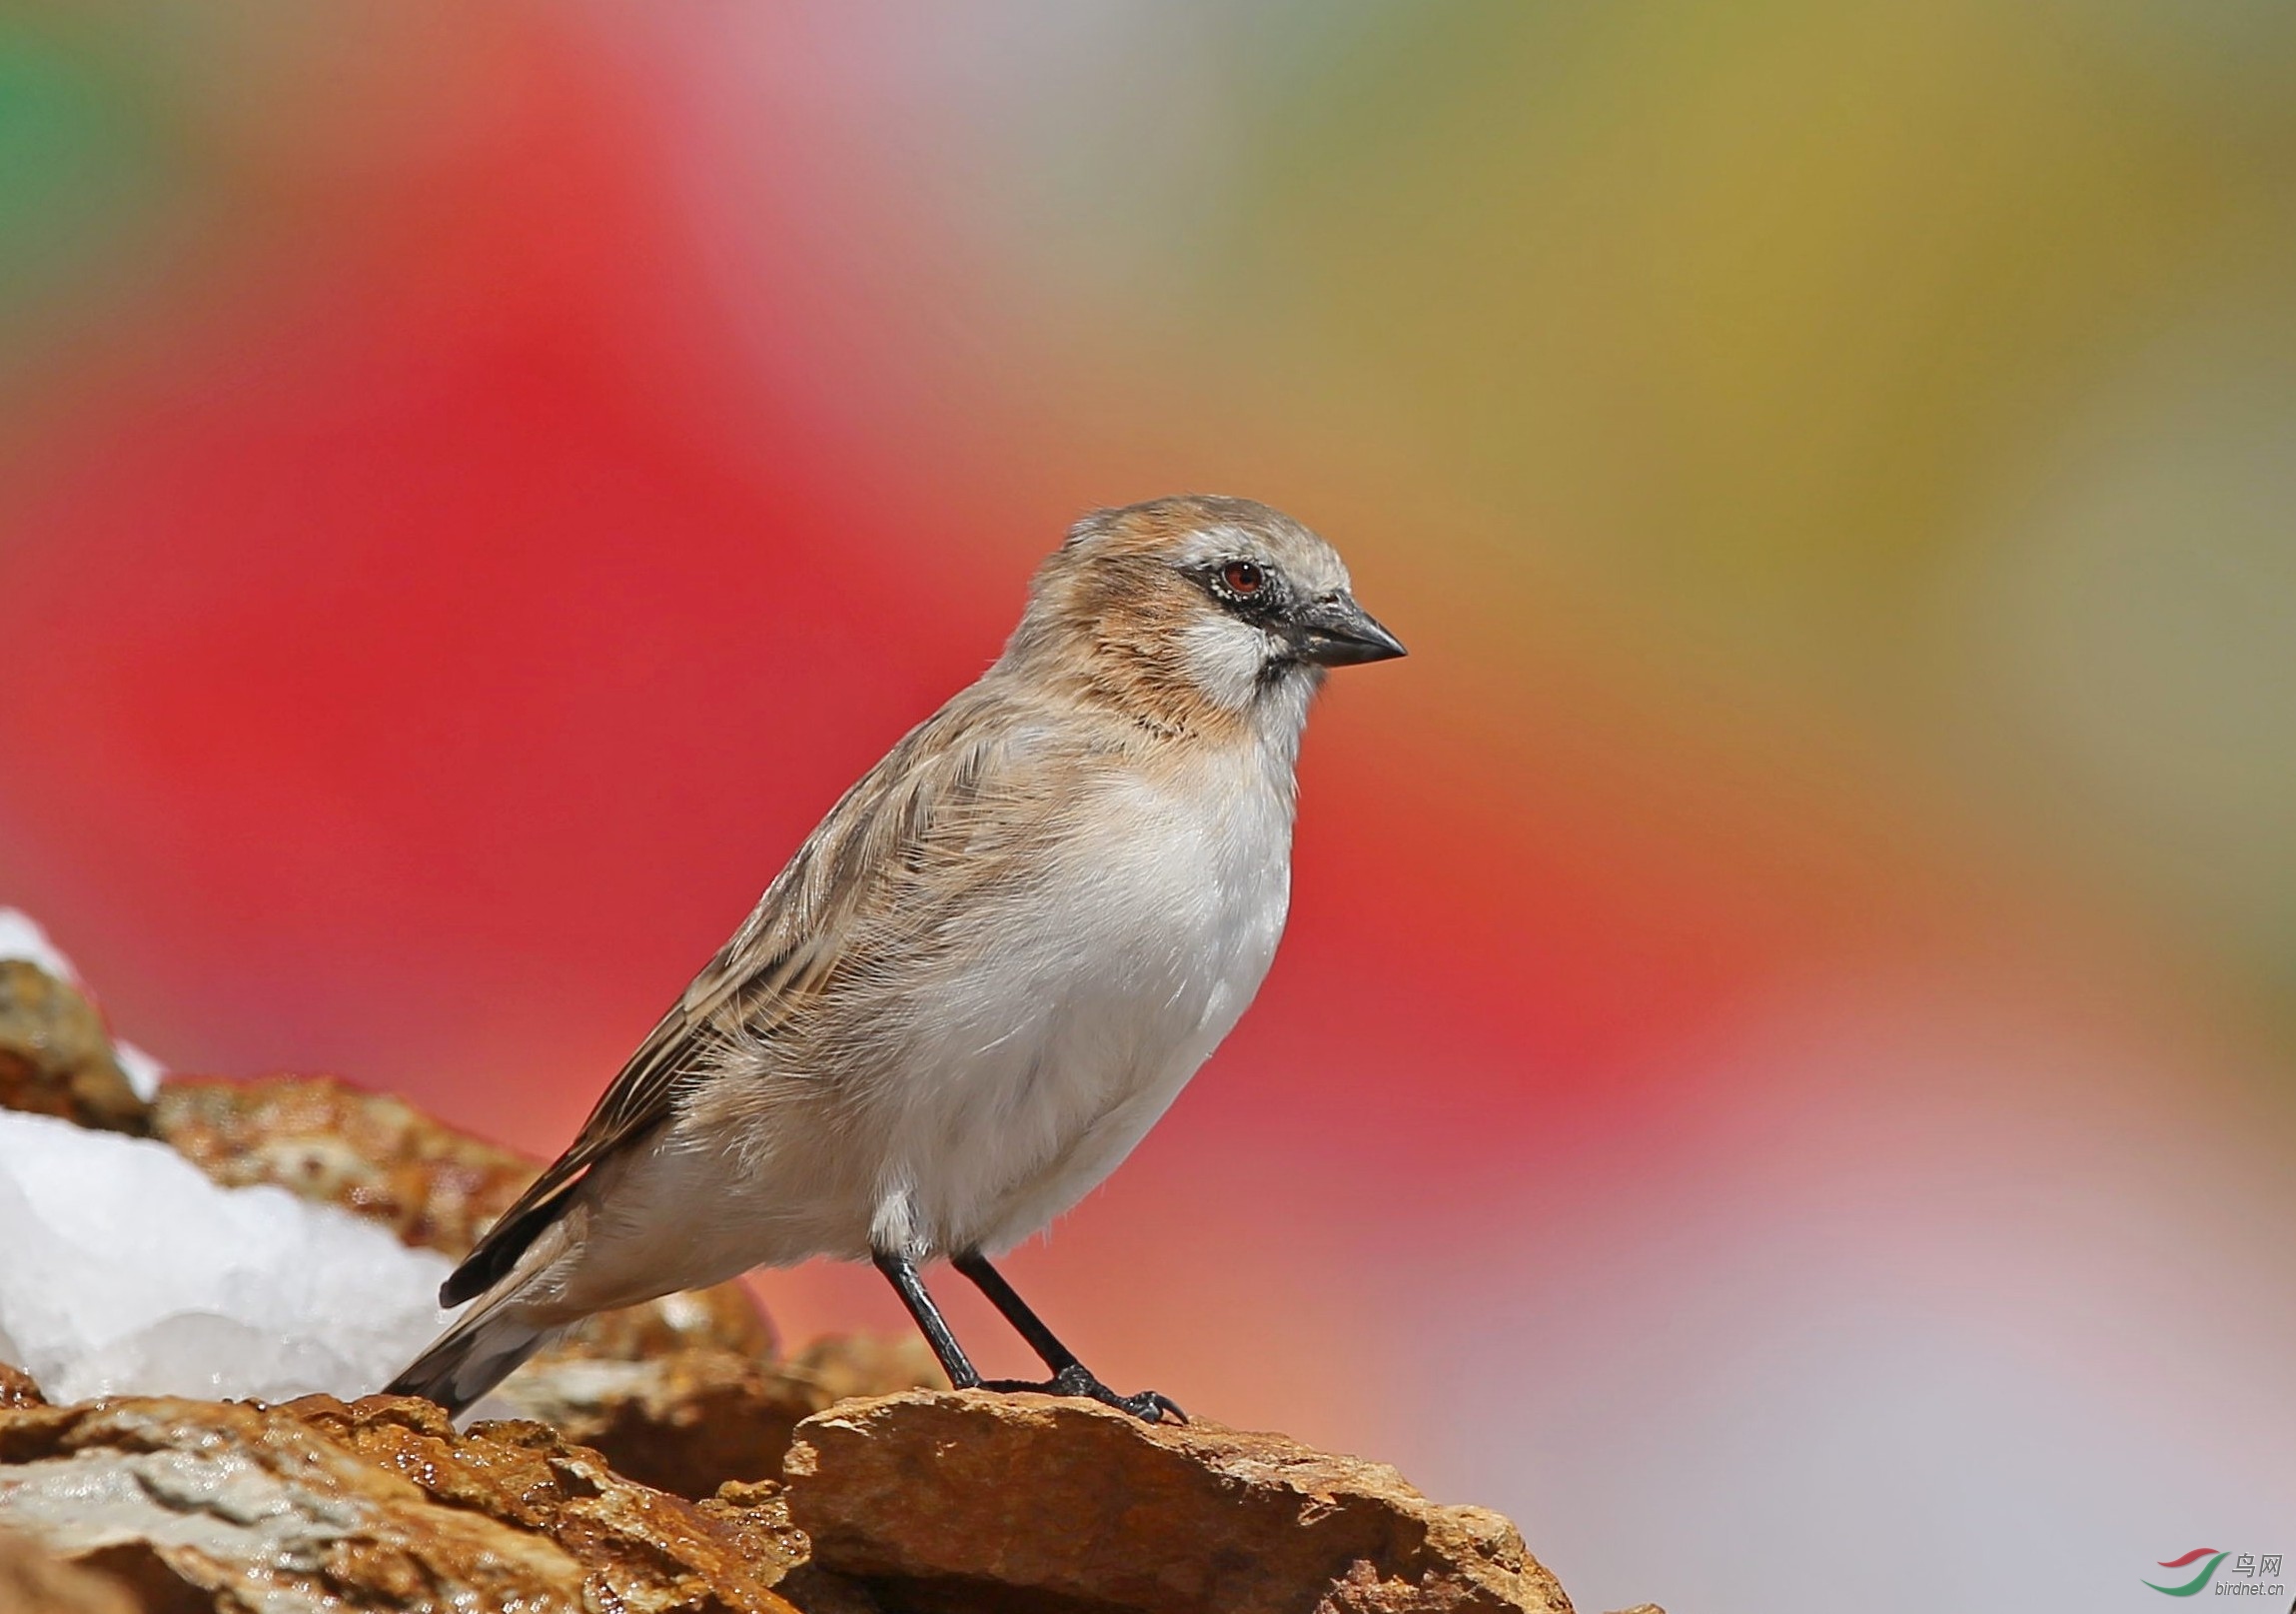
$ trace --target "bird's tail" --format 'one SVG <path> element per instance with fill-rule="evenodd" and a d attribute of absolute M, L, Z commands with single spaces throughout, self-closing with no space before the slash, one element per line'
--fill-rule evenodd
<path fill-rule="evenodd" d="M 419 1396 L 433 1401 L 459 1416 L 550 1340 L 559 1327 L 534 1321 L 518 1301 L 516 1285 L 477 1306 L 450 1327 L 387 1387 L 384 1393 Z"/>

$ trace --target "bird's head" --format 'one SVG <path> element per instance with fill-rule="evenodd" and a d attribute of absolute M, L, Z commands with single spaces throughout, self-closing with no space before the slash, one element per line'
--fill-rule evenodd
<path fill-rule="evenodd" d="M 1303 525 L 1264 505 L 1235 497 L 1180 496 L 1094 513 L 1081 521 L 1037 573 L 1029 606 L 1006 660 L 1038 677 L 1124 710 L 1147 725 L 1187 733 L 1251 721 L 1296 727 L 1327 668 L 1403 657 L 1403 645 L 1354 601 L 1346 567 L 1330 545 Z"/>

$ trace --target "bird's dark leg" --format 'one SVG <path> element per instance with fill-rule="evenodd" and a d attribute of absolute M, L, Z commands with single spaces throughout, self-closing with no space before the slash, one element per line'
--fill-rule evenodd
<path fill-rule="evenodd" d="M 873 1263 L 892 1285 L 938 1359 L 952 1386 L 958 1390 L 979 1387 L 982 1381 L 923 1284 L 913 1261 L 904 1255 L 879 1250 L 873 1253 Z"/>
<path fill-rule="evenodd" d="M 976 1250 L 951 1256 L 951 1265 L 975 1284 L 1042 1360 L 1053 1376 L 1049 1382 L 989 1381 L 983 1386 L 992 1389 L 1020 1389 L 1087 1397 L 1120 1409 L 1153 1423 L 1169 1418 L 1182 1424 L 1188 1421 L 1180 1406 L 1154 1390 L 1122 1397 L 1098 1380 L 1036 1315 L 998 1271 Z"/>

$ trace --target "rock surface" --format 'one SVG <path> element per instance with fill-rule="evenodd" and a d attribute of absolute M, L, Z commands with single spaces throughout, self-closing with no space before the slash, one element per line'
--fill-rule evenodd
<path fill-rule="evenodd" d="M 439 1410 L 416 1400 L 374 1397 L 349 1405 L 317 1397 L 280 1407 L 125 1396 L 73 1407 L 0 1412 L 0 1527 L 34 1536 L 53 1553 L 126 1581 L 145 1607 L 253 1610 L 274 1614 L 360 1609 L 616 1609 L 638 1614 L 788 1614 L 791 1606 L 768 1589 L 793 1558 L 790 1535 L 773 1497 L 696 1506 L 616 1477 L 596 1454 L 566 1443 L 542 1426 L 513 1421 L 457 1435 Z"/>
<path fill-rule="evenodd" d="M 816 1566 L 860 1581 L 883 1606 L 948 1611 L 1035 1609 L 1238 1614 L 1571 1614 L 1567 1597 L 1506 1519 L 1482 1509 L 1431 1505 L 1389 1466 L 1312 1451 L 1284 1437 L 1203 1425 L 1152 1425 L 1092 1403 L 1045 1396 L 968 1392 L 902 1395 L 836 1407 L 801 1424 L 786 1464 L 790 1520 L 809 1537 Z"/>
<path fill-rule="evenodd" d="M 119 1580 L 66 1563 L 35 1540 L 19 1534 L 0 1532 L 0 1614 L 138 1614 L 139 1605 Z"/>
<path fill-rule="evenodd" d="M 1434 1506 L 1384 1465 L 1311 1451 L 1283 1437 L 1204 1426 L 1152 1426 L 1093 1404 L 1041 1396 L 935 1392 L 845 1402 L 800 1422 L 782 1482 L 733 1483 L 697 1502 L 639 1484 L 544 1423 L 507 1419 L 459 1432 L 438 1408 L 408 1397 L 308 1398 L 278 1406 L 145 1397 L 0 1410 L 0 1526 L 74 1566 L 116 1579 L 142 1608 L 295 1614 L 344 1609 L 619 1610 L 632 1614 L 1571 1614 L 1568 1599 L 1506 1520 L 1480 1509 Z M 64 1578 L 90 1614 L 116 1614 L 104 1582 Z M 21 1571 L 0 1551 L 0 1599 L 12 1575 L 55 1578 L 60 1567 L 27 1553 Z"/>
<path fill-rule="evenodd" d="M 29 1374 L 8 1363 L 0 1362 L 0 1410 L 46 1405 L 46 1400 L 38 1385 Z"/>
<path fill-rule="evenodd" d="M 522 1416 L 548 1423 L 573 1440 L 598 1448 L 622 1475 L 691 1499 L 709 1496 L 725 1483 L 777 1476 L 797 1422 L 841 1400 L 946 1383 L 921 1340 L 890 1342 L 867 1336 L 837 1336 L 817 1341 L 793 1359 L 771 1360 L 703 1345 L 645 1353 L 630 1351 L 586 1352 L 579 1342 L 540 1358 L 505 1383 L 494 1399 Z"/>
<path fill-rule="evenodd" d="M 633 1361 L 686 1349 L 715 1349 L 754 1358 L 771 1357 L 777 1350 L 777 1337 L 747 1285 L 734 1280 L 707 1289 L 677 1292 L 637 1306 L 599 1313 L 583 1321 L 544 1355 Z"/>
<path fill-rule="evenodd" d="M 97 1010 L 76 988 L 27 959 L 0 957 L 0 1107 L 58 1116 L 89 1126 L 141 1134 L 149 1129 L 148 1107 L 135 1091 L 119 1061 Z"/>
<path fill-rule="evenodd" d="M 630 1609 L 712 1608 L 779 1610 L 787 1605 L 766 1590 L 805 1555 L 802 1539 L 791 1530 L 773 1489 L 741 1490 L 732 1498 L 693 1503 L 635 1482 L 611 1469 L 597 1452 L 570 1441 L 546 1425 L 525 1419 L 483 1423 L 459 1434 L 444 1413 L 427 1402 L 403 1397 L 371 1397 L 349 1404 L 312 1396 L 283 1408 L 352 1451 L 411 1480 L 432 1499 L 549 1537 L 583 1567 L 586 1587 L 603 1606 Z"/>

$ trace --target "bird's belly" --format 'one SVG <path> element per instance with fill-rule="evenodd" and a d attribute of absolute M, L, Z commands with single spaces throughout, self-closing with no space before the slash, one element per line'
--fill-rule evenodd
<path fill-rule="evenodd" d="M 1165 816 L 1124 841 L 1118 854 L 1084 862 L 1039 889 L 1027 910 L 1004 916 L 981 935 L 972 966 L 919 1012 L 916 1024 L 930 1028 L 898 1090 L 907 1095 L 880 1215 L 893 1221 L 874 1230 L 925 1251 L 1003 1247 L 1039 1229 L 1100 1182 L 1145 1134 L 1246 1008 L 1273 958 L 1288 900 L 1288 834 L 1259 833 L 1257 822 L 1191 821 Z"/>

